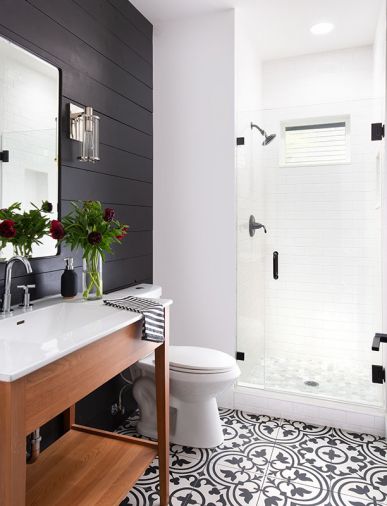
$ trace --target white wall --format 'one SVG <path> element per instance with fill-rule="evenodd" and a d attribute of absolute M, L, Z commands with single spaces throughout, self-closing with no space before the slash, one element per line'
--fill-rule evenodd
<path fill-rule="evenodd" d="M 239 114 L 245 111 L 249 112 L 260 110 L 262 106 L 262 63 L 258 48 L 253 34 L 247 28 L 245 14 L 240 9 L 236 9 L 235 14 L 235 77 L 236 87 L 235 91 L 236 97 L 236 109 Z M 242 115 L 237 118 L 237 130 L 241 130 L 240 135 L 243 135 L 244 124 L 243 123 L 244 118 Z"/>
<path fill-rule="evenodd" d="M 263 107 L 266 109 L 332 102 L 346 101 L 372 97 L 373 77 L 373 65 L 372 46 L 363 47 L 308 55 L 265 62 L 263 66 Z"/>
<path fill-rule="evenodd" d="M 374 97 L 382 98 L 382 112 L 384 115 L 384 106 L 386 89 L 386 1 L 384 0 L 382 3 L 379 19 L 375 35 L 373 50 L 373 91 Z"/>
<path fill-rule="evenodd" d="M 236 264 L 235 153 L 235 114 L 234 11 L 226 10 L 215 14 L 162 23 L 155 27 L 154 42 L 154 214 L 154 282 L 163 286 L 164 294 L 174 300 L 171 322 L 171 344 L 214 347 L 233 354 L 235 350 L 236 330 Z"/>

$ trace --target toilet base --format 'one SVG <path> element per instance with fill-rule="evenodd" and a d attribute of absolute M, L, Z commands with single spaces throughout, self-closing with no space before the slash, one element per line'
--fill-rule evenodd
<path fill-rule="evenodd" d="M 223 433 L 216 399 L 212 398 L 204 402 L 196 403 L 188 403 L 175 399 L 171 400 L 171 406 L 177 408 L 172 411 L 171 430 L 171 442 L 184 446 L 199 448 L 213 448 L 218 446 L 224 442 Z"/>
<path fill-rule="evenodd" d="M 195 402 L 185 402 L 172 396 L 170 398 L 170 439 L 171 443 L 198 448 L 213 448 L 219 446 L 223 441 L 223 433 L 216 399 L 215 397 L 209 398 Z M 141 377 L 134 383 L 133 394 L 135 399 L 139 405 L 141 418 L 137 424 L 137 432 L 142 435 L 157 440 L 156 415 L 154 407 L 156 402 L 155 393 L 155 384 L 153 380 L 147 377 Z"/>

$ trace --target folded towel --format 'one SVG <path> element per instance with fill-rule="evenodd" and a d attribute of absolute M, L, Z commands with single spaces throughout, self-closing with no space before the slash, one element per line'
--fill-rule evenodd
<path fill-rule="evenodd" d="M 121 309 L 142 313 L 144 317 L 143 322 L 143 330 L 142 339 L 155 342 L 163 342 L 165 338 L 165 314 L 163 305 L 157 302 L 153 299 L 148 299 L 129 296 L 119 299 L 105 299 L 104 304 Z"/>

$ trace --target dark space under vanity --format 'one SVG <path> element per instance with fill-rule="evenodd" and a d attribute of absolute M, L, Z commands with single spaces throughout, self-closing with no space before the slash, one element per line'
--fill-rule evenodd
<path fill-rule="evenodd" d="M 52 64 L 60 70 L 60 132 L 59 155 L 60 167 L 59 178 L 60 216 L 67 213 L 72 200 L 100 200 L 106 207 L 114 207 L 121 221 L 130 225 L 128 239 L 108 257 L 104 267 L 104 287 L 106 292 L 141 282 L 152 283 L 152 181 L 153 177 L 152 142 L 153 68 L 152 25 L 126 0 L 1 0 L 0 35 Z M 100 119 L 100 162 L 94 164 L 77 161 L 77 146 L 68 138 L 68 117 L 67 110 L 69 102 L 80 105 L 92 104 Z M 20 302 L 21 295 L 16 286 L 28 282 L 37 285 L 31 298 L 38 298 L 58 293 L 60 289 L 60 279 L 69 250 L 63 248 L 58 256 L 32 259 L 33 274 L 27 278 L 19 266 L 15 266 L 12 285 L 13 304 Z M 122 421 L 110 414 L 110 407 L 116 400 L 122 381 L 115 378 L 81 401 L 77 408 L 77 421 L 109 430 Z M 43 448 L 63 432 L 63 419 L 58 417 L 42 428 Z M 81 256 L 73 253 L 76 271 L 80 274 Z M 0 287 L 4 284 L 4 264 L 0 264 Z"/>

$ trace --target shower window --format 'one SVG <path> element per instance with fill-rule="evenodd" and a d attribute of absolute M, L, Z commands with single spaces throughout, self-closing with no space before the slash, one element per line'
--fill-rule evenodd
<path fill-rule="evenodd" d="M 346 163 L 350 163 L 350 135 L 349 137 L 350 126 L 349 117 L 342 117 L 340 118 L 321 118 L 310 120 L 301 120 L 281 123 L 281 130 L 282 137 L 281 148 L 281 166 L 298 166 L 331 165 Z"/>

